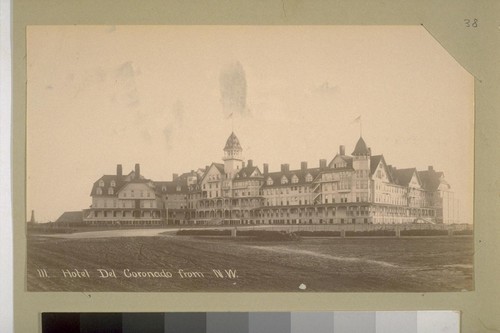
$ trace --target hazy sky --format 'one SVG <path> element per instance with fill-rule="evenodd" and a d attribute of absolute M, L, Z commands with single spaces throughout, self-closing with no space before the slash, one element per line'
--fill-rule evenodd
<path fill-rule="evenodd" d="M 342 143 L 350 155 L 359 136 L 359 126 L 352 121 L 361 114 L 363 125 L 363 137 L 374 154 L 383 154 L 387 162 L 400 168 L 413 167 L 424 169 L 429 165 L 444 173 L 461 203 L 460 214 L 464 222 L 472 220 L 473 126 L 473 78 L 421 26 L 287 26 L 236 27 L 226 26 L 34 26 L 28 28 L 28 213 L 34 208 L 38 221 L 56 220 L 63 211 L 87 208 L 91 204 L 90 192 L 93 182 L 104 174 L 113 174 L 119 162 L 127 173 L 139 162 L 143 175 L 154 180 L 170 180 L 173 173 L 183 173 L 221 160 L 223 146 L 233 127 L 244 149 L 244 156 L 262 168 L 262 163 L 269 163 L 271 171 L 280 169 L 280 163 L 289 163 L 291 168 L 300 168 L 300 161 L 308 161 L 310 167 L 317 166 L 321 158 L 331 160 Z"/>

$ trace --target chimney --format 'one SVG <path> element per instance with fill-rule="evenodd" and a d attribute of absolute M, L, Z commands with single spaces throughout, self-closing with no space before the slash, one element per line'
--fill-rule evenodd
<path fill-rule="evenodd" d="M 253 160 L 249 159 L 251 160 L 248 160 L 247 166 L 249 167 L 253 167 Z"/>
<path fill-rule="evenodd" d="M 242 164 L 242 168 L 245 168 L 245 162 L 243 160 Z"/>
<path fill-rule="evenodd" d="M 268 174 L 269 165 L 266 163 L 264 163 L 263 166 L 263 174 L 266 175 Z"/>
<path fill-rule="evenodd" d="M 122 177 L 123 173 L 122 170 L 122 166 L 121 164 L 117 164 L 116 174 L 118 177 Z"/>
<path fill-rule="evenodd" d="M 307 163 L 306 161 L 302 161 L 301 164 L 301 170 L 303 170 L 303 171 L 307 169 Z"/>
<path fill-rule="evenodd" d="M 33 209 L 31 212 L 31 217 L 29 222 L 34 223 L 36 223 L 35 218 L 35 214 Z"/>
<path fill-rule="evenodd" d="M 320 167 L 321 169 L 325 169 L 326 167 L 326 161 L 327 163 L 326 159 L 320 159 L 319 164 L 320 162 Z"/>
<path fill-rule="evenodd" d="M 368 152 L 371 157 L 371 147 L 368 147 Z"/>
<path fill-rule="evenodd" d="M 428 171 L 434 171 L 433 166 L 428 166 Z"/>
<path fill-rule="evenodd" d="M 172 180 L 174 181 L 178 180 L 179 177 L 177 173 L 173 173 L 172 176 Z"/>
<path fill-rule="evenodd" d="M 340 145 L 339 148 L 339 152 L 341 156 L 344 156 L 345 154 L 345 147 L 344 145 Z"/>
<path fill-rule="evenodd" d="M 135 166 L 135 178 L 138 179 L 140 178 L 140 164 L 136 163 Z"/>
<path fill-rule="evenodd" d="M 281 172 L 288 172 L 289 170 L 289 164 L 281 164 Z"/>

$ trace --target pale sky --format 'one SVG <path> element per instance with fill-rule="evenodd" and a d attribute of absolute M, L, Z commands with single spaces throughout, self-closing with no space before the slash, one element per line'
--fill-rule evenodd
<path fill-rule="evenodd" d="M 90 191 L 93 183 L 103 174 L 115 174 L 117 164 L 121 164 L 127 174 L 139 162 L 143 176 L 156 180 L 171 180 L 172 173 L 183 173 L 221 160 L 224 144 L 233 127 L 242 144 L 244 157 L 252 160 L 262 169 L 262 163 L 270 163 L 270 171 L 279 170 L 281 163 L 289 163 L 291 169 L 300 168 L 300 161 L 308 161 L 310 167 L 318 166 L 321 157 L 331 161 L 342 143 L 351 154 L 359 135 L 359 125 L 352 122 L 361 115 L 363 126 L 363 137 L 374 154 L 383 154 L 387 162 L 400 168 L 416 167 L 422 171 L 429 165 L 444 173 L 461 205 L 460 214 L 463 222 L 472 222 L 473 136 L 473 78 L 420 26 L 99 26 L 33 26 L 28 28 L 28 82 L 27 219 L 33 208 L 38 221 L 56 220 L 64 211 L 85 209 L 91 204 Z M 233 112 L 233 121 L 226 116 Z"/>

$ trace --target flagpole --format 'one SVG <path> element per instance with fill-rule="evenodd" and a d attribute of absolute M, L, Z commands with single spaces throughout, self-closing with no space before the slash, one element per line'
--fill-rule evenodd
<path fill-rule="evenodd" d="M 360 115 L 360 137 L 362 137 L 362 118 Z"/>

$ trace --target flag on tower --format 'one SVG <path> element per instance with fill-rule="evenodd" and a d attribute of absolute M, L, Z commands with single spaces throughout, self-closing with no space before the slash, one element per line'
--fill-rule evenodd
<path fill-rule="evenodd" d="M 352 121 L 352 123 L 360 123 L 361 121 L 361 115 L 359 116 Z"/>
<path fill-rule="evenodd" d="M 362 136 L 362 128 L 361 115 L 360 115 L 352 121 L 351 124 L 359 124 L 360 126 L 360 136 Z"/>

